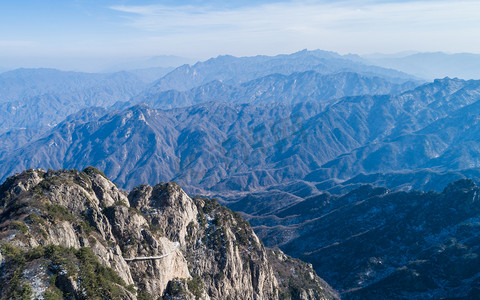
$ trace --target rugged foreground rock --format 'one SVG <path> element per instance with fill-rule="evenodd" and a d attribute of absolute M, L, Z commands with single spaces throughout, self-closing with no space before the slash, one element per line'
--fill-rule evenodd
<path fill-rule="evenodd" d="M 128 195 L 120 190 L 96 169 L 90 167 L 82 171 L 58 171 L 28 170 L 9 178 L 0 187 L 0 238 L 1 242 L 0 299 L 21 298 L 59 299 L 64 298 L 87 299 L 97 298 L 150 299 L 251 299 L 327 299 L 338 298 L 336 292 L 317 276 L 310 265 L 289 257 L 280 251 L 266 249 L 242 217 L 212 200 L 197 197 L 192 199 L 175 183 L 165 183 L 154 186 L 143 185 L 135 188 Z"/>

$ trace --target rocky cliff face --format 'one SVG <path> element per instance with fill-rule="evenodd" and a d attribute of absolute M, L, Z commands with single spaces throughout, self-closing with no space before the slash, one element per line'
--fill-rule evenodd
<path fill-rule="evenodd" d="M 82 172 L 76 171 L 28 170 L 9 178 L 0 187 L 0 233 L 1 247 L 0 298 L 31 297 L 48 299 L 69 298 L 87 299 L 94 298 L 155 299 L 291 299 L 335 299 L 338 295 L 317 276 L 310 265 L 291 258 L 281 252 L 266 249 L 247 223 L 237 214 L 209 199 L 188 197 L 176 183 L 159 184 L 153 187 L 145 185 L 133 189 L 128 195 L 120 190 L 99 171 L 89 167 Z"/>

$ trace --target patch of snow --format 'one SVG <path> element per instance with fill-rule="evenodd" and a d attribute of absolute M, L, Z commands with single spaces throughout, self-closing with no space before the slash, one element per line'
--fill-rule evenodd
<path fill-rule="evenodd" d="M 43 296 L 48 287 L 47 279 L 45 276 L 46 271 L 44 266 L 33 266 L 35 267 L 25 269 L 23 275 L 28 281 L 32 289 L 33 299 L 44 299 Z"/>

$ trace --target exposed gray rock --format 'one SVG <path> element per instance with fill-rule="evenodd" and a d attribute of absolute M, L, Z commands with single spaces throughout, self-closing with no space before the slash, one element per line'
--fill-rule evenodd
<path fill-rule="evenodd" d="M 315 274 L 311 266 L 288 257 L 278 251 L 272 257 L 250 227 L 239 215 L 206 198 L 190 198 L 176 183 L 163 183 L 152 187 L 143 185 L 136 188 L 127 197 L 99 171 L 91 167 L 82 171 L 55 171 L 29 170 L 11 177 L 1 186 L 0 232 L 2 260 L 0 298 L 52 294 L 69 295 L 79 298 L 90 298 L 101 292 L 111 298 L 135 299 L 139 297 L 199 299 L 279 299 L 283 297 L 298 299 L 333 299 L 339 296 Z M 293 277 L 286 272 L 289 268 L 297 274 Z M 23 275 L 14 270 L 24 270 Z M 281 266 L 288 262 L 288 267 Z"/>

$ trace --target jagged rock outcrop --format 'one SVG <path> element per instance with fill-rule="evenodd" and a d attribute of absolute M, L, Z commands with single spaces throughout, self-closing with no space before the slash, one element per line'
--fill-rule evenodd
<path fill-rule="evenodd" d="M 241 216 L 219 205 L 216 201 L 198 197 L 190 199 L 176 183 L 162 183 L 153 187 L 145 185 L 137 187 L 128 194 L 120 190 L 97 169 L 89 167 L 82 171 L 29 170 L 8 178 L 0 187 L 0 234 L 1 246 L 0 299 L 21 297 L 40 298 L 67 298 L 88 299 L 97 297 L 131 299 L 268 299 L 330 299 L 339 297 L 326 283 L 317 276 L 310 265 L 291 258 L 281 252 L 266 249 Z"/>

